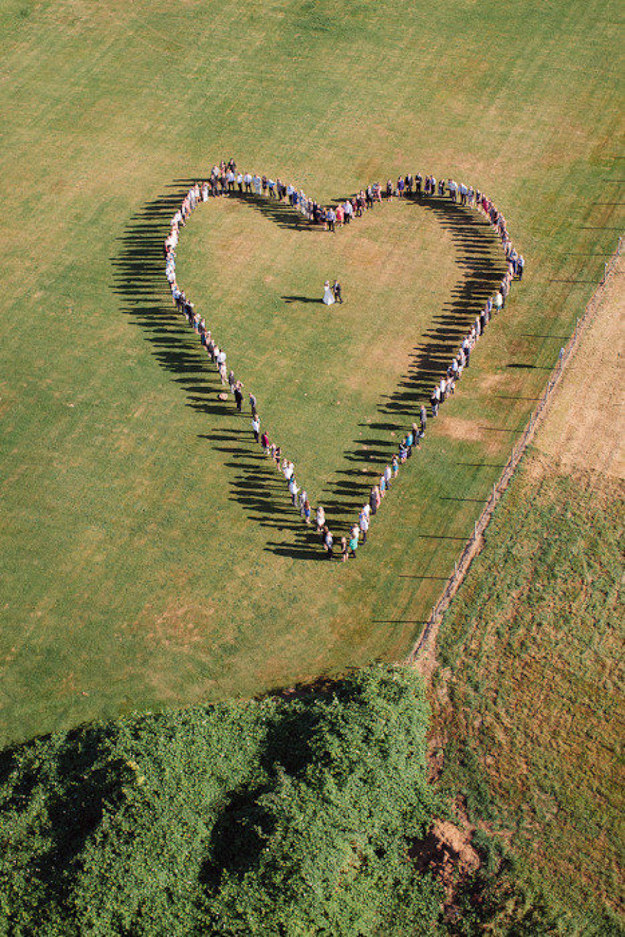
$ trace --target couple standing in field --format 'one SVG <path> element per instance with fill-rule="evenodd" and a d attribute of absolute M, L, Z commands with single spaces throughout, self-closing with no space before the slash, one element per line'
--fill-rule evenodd
<path fill-rule="evenodd" d="M 333 286 L 330 287 L 329 281 L 325 281 L 324 290 L 323 303 L 327 305 L 331 305 L 337 302 L 342 304 L 341 286 L 338 280 L 335 280 Z"/>

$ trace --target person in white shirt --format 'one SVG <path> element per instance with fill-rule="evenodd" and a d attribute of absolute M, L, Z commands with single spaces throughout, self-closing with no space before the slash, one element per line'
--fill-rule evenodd
<path fill-rule="evenodd" d="M 289 493 L 290 491 L 293 506 L 296 507 L 297 505 L 297 496 L 299 489 L 294 475 L 289 482 Z"/>

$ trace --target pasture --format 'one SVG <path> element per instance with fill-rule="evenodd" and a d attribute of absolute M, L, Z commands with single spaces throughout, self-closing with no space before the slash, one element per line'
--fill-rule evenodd
<path fill-rule="evenodd" d="M 242 4 L 11 2 L 1 8 L 2 50 L 0 189 L 8 213 L 0 328 L 2 511 L 0 534 L 0 737 L 7 742 L 121 712 L 255 694 L 372 661 L 402 657 L 419 630 L 583 304 L 595 286 L 620 224 L 622 66 L 617 54 L 621 27 L 617 2 L 496 3 L 320 2 L 273 0 L 256 9 Z M 366 547 L 345 566 L 325 562 L 304 538 L 275 477 L 250 444 L 249 425 L 215 399 L 220 387 L 168 298 L 158 253 L 174 195 L 218 160 L 233 155 L 241 167 L 276 173 L 324 201 L 410 170 L 465 179 L 489 194 L 506 216 L 512 239 L 527 259 L 526 277 L 482 342 L 456 394 L 386 499 Z M 303 483 L 347 517 L 363 491 L 362 468 L 384 461 L 493 281 L 499 256 L 486 229 L 457 211 L 395 204 L 374 211 L 349 232 L 296 231 L 246 204 L 226 202 L 203 206 L 184 231 L 179 253 L 180 277 L 197 306 L 214 320 L 236 371 L 257 394 L 264 423 L 301 466 Z M 341 278 L 347 303 L 339 310 L 305 302 L 333 275 Z"/>
<path fill-rule="evenodd" d="M 623 685 L 623 475 L 624 457 L 622 404 L 618 376 L 623 350 L 623 257 L 604 290 L 596 316 L 583 336 L 528 456 L 489 528 L 485 545 L 439 631 L 441 668 L 436 675 L 434 734 L 438 740 L 442 788 L 469 808 L 469 816 L 482 835 L 488 832 L 515 863 L 513 878 L 542 896 L 563 933 L 614 934 L 622 932 L 624 909 L 622 827 L 623 803 L 622 741 L 625 712 Z"/>

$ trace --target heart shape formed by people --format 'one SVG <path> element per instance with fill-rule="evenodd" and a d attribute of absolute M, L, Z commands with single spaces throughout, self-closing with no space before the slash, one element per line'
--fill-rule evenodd
<path fill-rule="evenodd" d="M 435 416 L 440 402 L 453 391 L 470 359 L 470 354 L 497 305 L 503 305 L 512 279 L 522 275 L 523 263 L 509 241 L 505 220 L 488 198 L 469 186 L 408 175 L 384 186 L 371 185 L 348 199 L 342 198 L 327 207 L 320 206 L 295 187 L 259 174 L 239 172 L 234 164 L 215 166 L 206 182 L 185 186 L 184 196 L 170 196 L 165 204 L 171 213 L 164 245 L 165 271 L 175 306 L 194 330 L 206 354 L 205 367 L 214 373 L 216 412 L 239 409 L 249 414 L 251 425 L 245 420 L 238 432 L 247 447 L 254 433 L 255 459 L 264 458 L 263 473 L 284 474 L 284 497 L 279 511 L 290 511 L 294 520 L 300 518 L 304 541 L 319 539 L 316 549 L 303 548 L 300 555 L 336 556 L 339 533 L 346 533 L 339 550 L 342 559 L 355 554 L 358 544 L 366 540 L 371 521 L 396 478 L 410 468 L 412 457 L 425 435 L 427 417 Z M 476 269 L 465 272 L 460 296 L 446 329 L 455 347 L 447 360 L 442 360 L 438 343 L 434 354 L 434 341 L 424 343 L 408 374 L 381 411 L 397 420 L 391 433 L 394 451 L 384 451 L 363 445 L 359 457 L 366 467 L 347 471 L 353 478 L 324 495 L 323 508 L 308 497 L 300 464 L 294 466 L 290 453 L 280 443 L 279 428 L 255 420 L 263 405 L 244 375 L 237 372 L 237 349 L 230 338 L 226 350 L 220 345 L 219 318 L 195 305 L 177 282 L 176 255 L 180 234 L 198 207 L 209 202 L 221 206 L 229 199 L 251 205 L 282 228 L 325 231 L 328 237 L 341 238 L 377 205 L 409 203 L 428 208 L 451 233 L 456 249 L 462 248 L 462 263 Z M 484 240 L 484 251 L 475 248 L 476 235 L 489 228 L 491 248 L 494 231 L 502 247 L 498 265 L 489 258 L 489 276 L 485 278 L 485 256 L 489 251 L 489 239 Z M 319 284 L 319 296 L 283 295 L 283 302 L 299 304 L 334 300 L 332 283 Z M 256 487 L 261 477 L 256 466 L 254 477 Z M 243 477 L 239 491 L 250 489 Z M 239 470 L 244 460 L 241 456 L 234 462 Z"/>

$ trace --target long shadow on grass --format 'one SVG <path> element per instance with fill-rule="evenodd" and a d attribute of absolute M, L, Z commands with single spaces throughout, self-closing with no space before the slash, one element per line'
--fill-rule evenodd
<path fill-rule="evenodd" d="M 358 424 L 364 436 L 358 438 L 344 456 L 350 467 L 335 472 L 321 497 L 323 505 L 335 525 L 347 528 L 356 518 L 360 507 L 367 501 L 371 487 L 377 483 L 384 468 L 398 449 L 399 443 L 418 416 L 421 404 L 428 406 L 431 392 L 435 384 L 443 375 L 476 317 L 500 283 L 506 269 L 500 244 L 487 221 L 473 210 L 445 198 L 420 198 L 416 196 L 405 200 L 411 209 L 420 208 L 433 214 L 442 226 L 451 233 L 456 251 L 456 262 L 462 276 L 441 304 L 440 310 L 412 352 L 409 369 L 393 392 L 381 400 L 375 418 L 370 422 Z M 418 447 L 406 465 L 408 471 L 419 458 Z"/>
<path fill-rule="evenodd" d="M 207 433 L 199 435 L 226 456 L 224 464 L 233 499 L 240 503 L 250 518 L 271 531 L 270 537 L 291 536 L 302 527 L 299 513 L 292 507 L 283 477 L 272 462 L 263 456 L 253 439 L 249 413 L 238 414 L 230 396 L 227 402 L 219 400 L 218 395 L 224 389 L 213 366 L 201 346 L 197 335 L 175 309 L 164 275 L 163 243 L 171 219 L 193 180 L 180 180 L 170 186 L 165 194 L 145 205 L 132 219 L 119 239 L 120 250 L 111 260 L 114 272 L 112 289 L 120 297 L 122 311 L 141 327 L 159 364 L 174 375 L 174 380 L 185 390 L 187 406 L 214 419 L 207 423 Z M 305 559 L 323 559 L 324 553 L 310 542 L 291 545 L 292 555 Z M 276 221 L 278 209 L 294 214 L 291 210 L 277 204 L 267 213 Z M 241 198 L 244 203 L 251 203 L 249 198 Z"/>
<path fill-rule="evenodd" d="M 238 414 L 231 402 L 217 399 L 223 388 L 196 335 L 175 309 L 164 276 L 163 242 L 172 216 L 195 179 L 184 179 L 169 185 L 166 193 L 146 204 L 135 214 L 119 239 L 120 249 L 111 261 L 114 269 L 113 291 L 120 296 L 122 311 L 141 327 L 158 361 L 185 391 L 187 405 L 213 419 L 202 436 L 224 454 L 232 499 L 240 503 L 250 518 L 268 529 L 277 537 L 268 541 L 265 550 L 300 559 L 324 560 L 316 534 L 302 524 L 298 512 L 291 506 L 283 477 L 254 443 L 247 415 Z M 334 532 L 346 531 L 397 448 L 400 439 L 418 415 L 420 405 L 427 402 L 434 383 L 440 379 L 487 297 L 493 293 L 505 271 L 500 246 L 488 223 L 474 211 L 445 198 L 405 198 L 407 210 L 423 209 L 432 213 L 453 238 L 461 277 L 450 291 L 428 329 L 412 351 L 409 369 L 393 392 L 381 399 L 374 421 L 359 424 L 366 436 L 356 439 L 344 454 L 345 467 L 332 474 L 320 498 Z M 242 193 L 232 193 L 230 197 L 257 210 L 280 226 L 299 231 L 316 230 L 286 204 Z M 417 449 L 412 459 L 420 458 Z"/>

